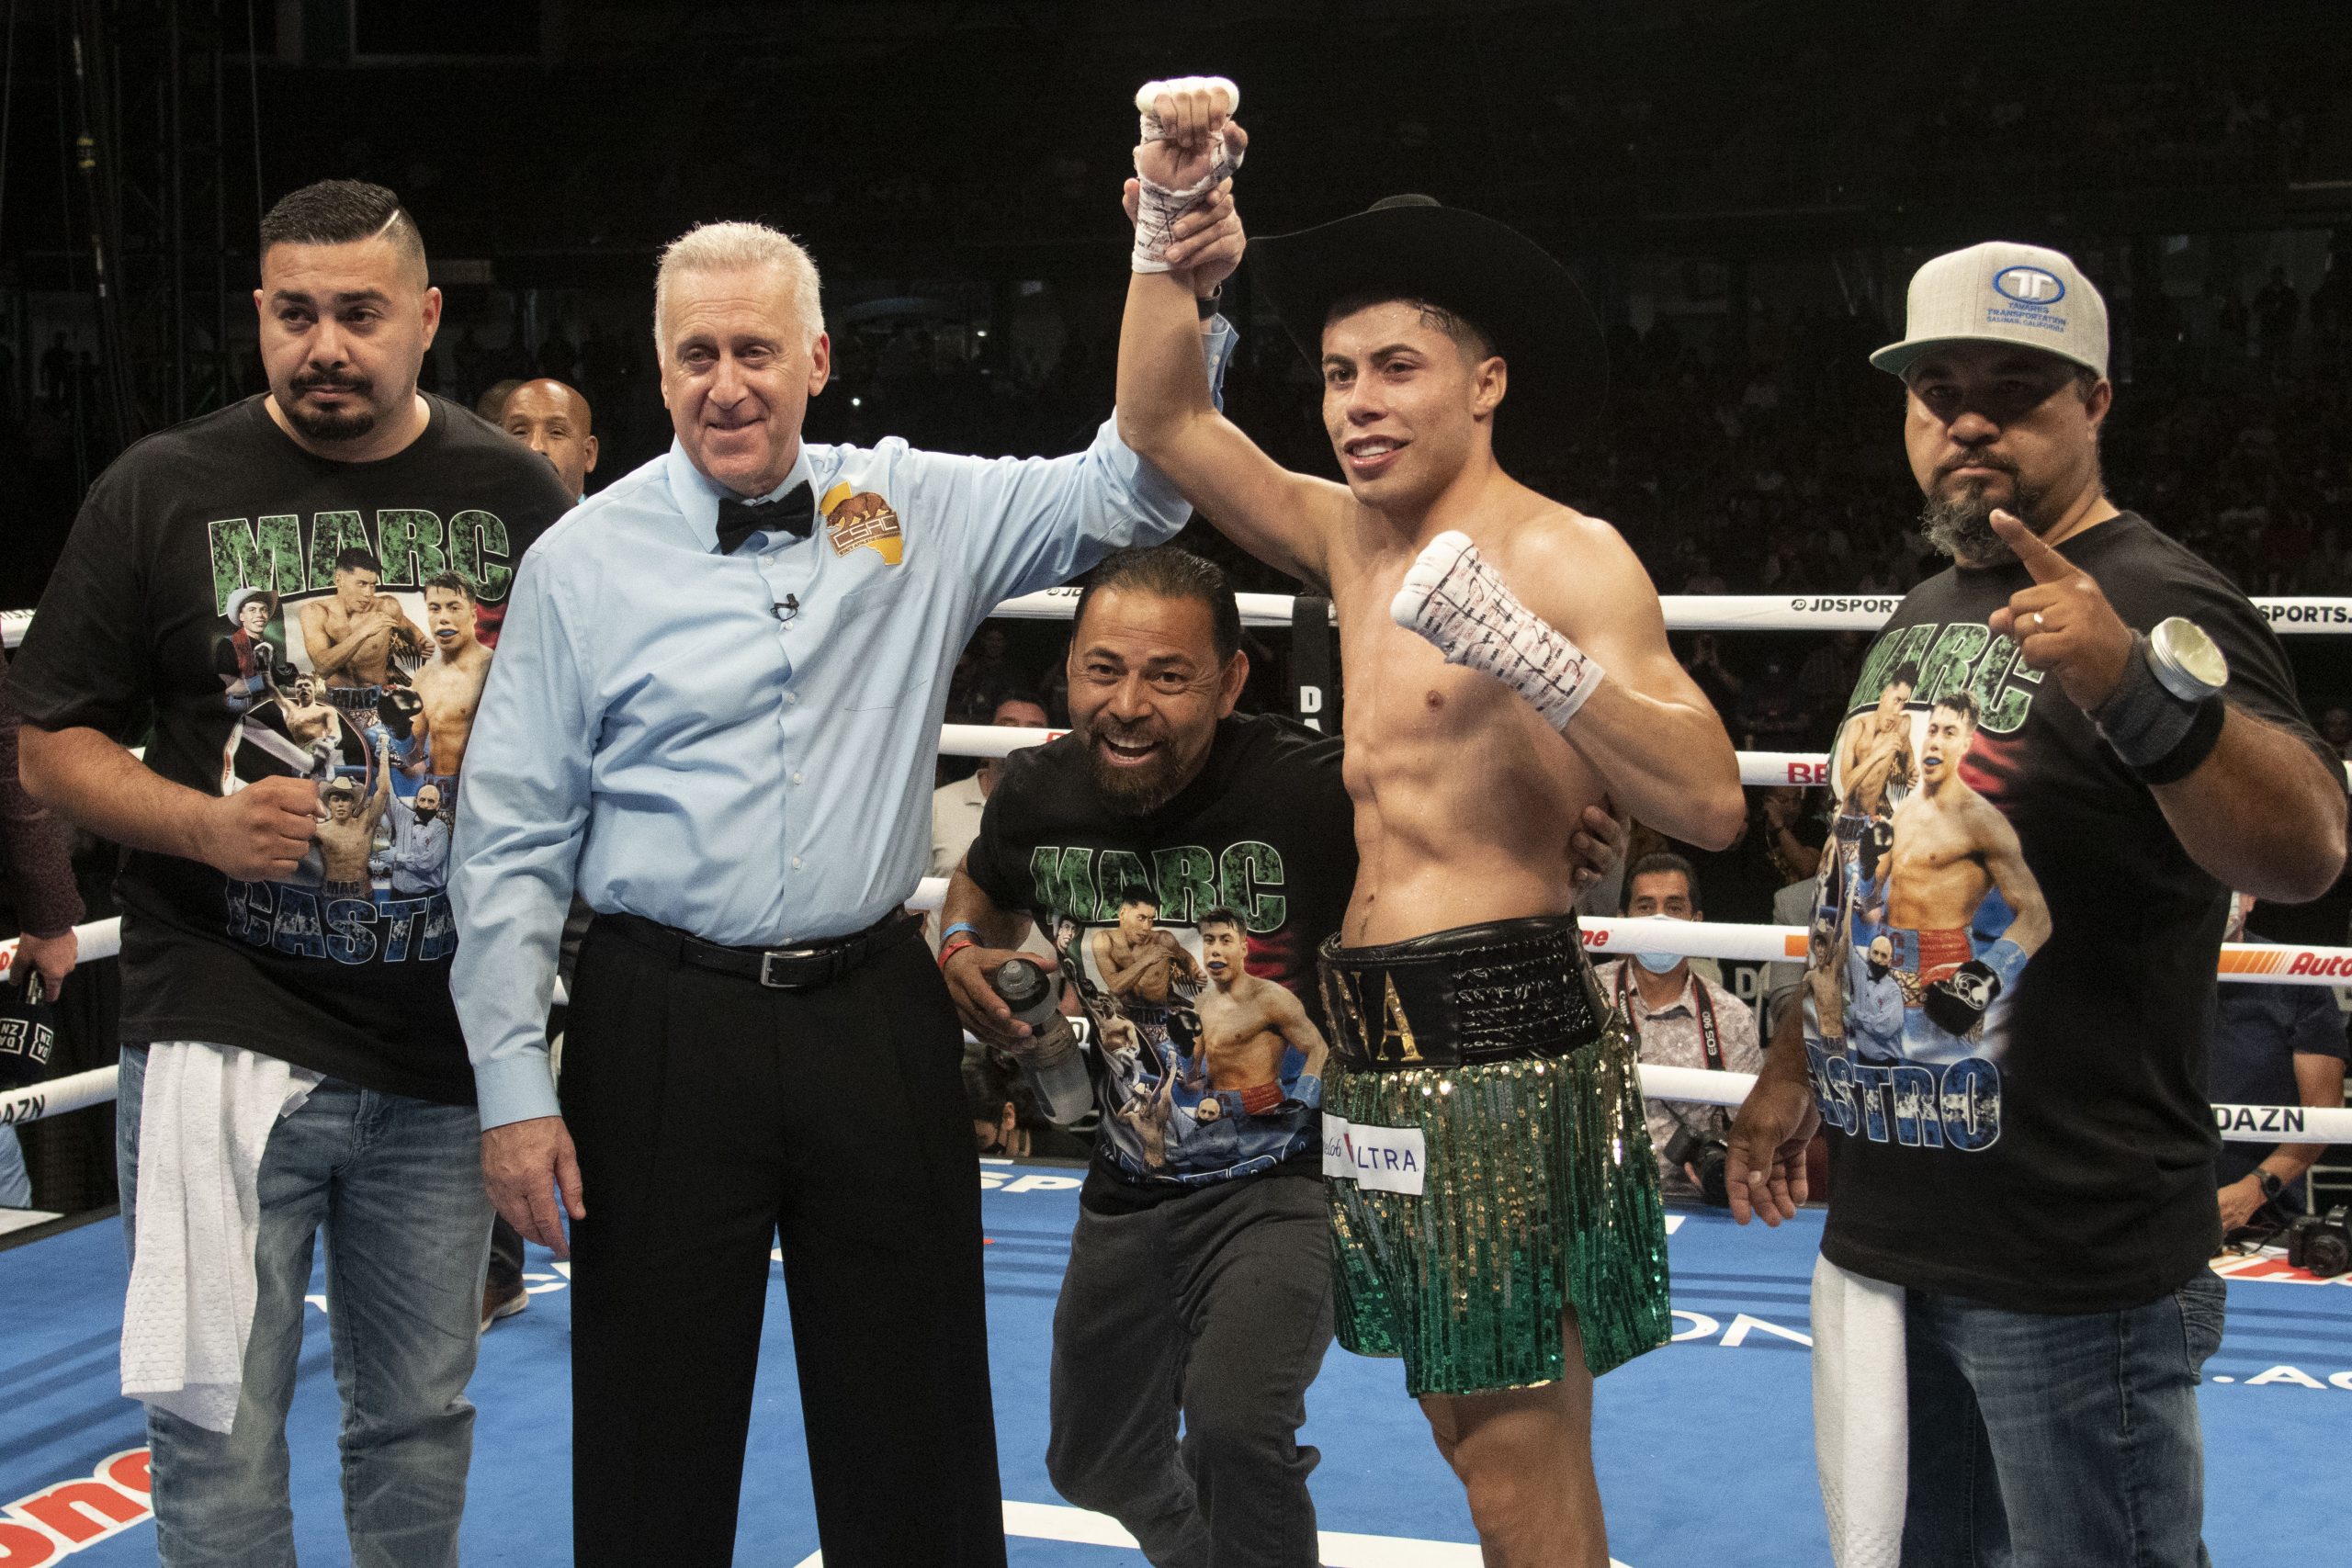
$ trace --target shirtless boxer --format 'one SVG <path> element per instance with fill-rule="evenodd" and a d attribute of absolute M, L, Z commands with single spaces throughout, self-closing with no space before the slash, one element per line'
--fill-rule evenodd
<path fill-rule="evenodd" d="M 1887 883 L 1887 920 L 1895 942 L 1908 942 L 1912 953 L 1905 990 L 1905 1007 L 1925 1012 L 1925 1030 L 1917 1021 L 1905 1023 L 1905 1055 L 1931 1062 L 1967 1053 L 1965 1044 L 2006 987 L 2010 987 L 2052 928 L 2045 901 L 2011 823 L 1960 775 L 1960 763 L 1974 739 L 1980 711 L 1973 694 L 1962 689 L 1939 699 L 1931 710 L 1918 761 L 1923 784 L 1895 808 Z M 1979 905 L 1996 887 L 2013 913 L 2008 926 L 1979 953 L 1970 931 Z"/>
<path fill-rule="evenodd" d="M 303 747 L 311 747 L 322 741 L 339 746 L 341 735 L 340 716 L 334 706 L 320 700 L 318 678 L 307 674 L 297 677 L 281 694 L 279 711 L 288 737 Z"/>
<path fill-rule="evenodd" d="M 1906 789 L 1917 781 L 1917 768 L 1906 706 L 1917 685 L 1917 667 L 1907 662 L 1894 671 L 1881 691 L 1872 722 L 1849 725 L 1840 742 L 1838 776 L 1841 785 L 1840 808 L 1843 815 L 1866 818 L 1879 816 L 1896 789 Z"/>
<path fill-rule="evenodd" d="M 326 785 L 322 795 L 327 814 L 315 829 L 323 870 L 323 893 L 330 897 L 370 898 L 373 893 L 368 863 L 373 852 L 376 827 L 389 807 L 390 769 L 375 765 L 376 788 L 364 804 L 360 800 L 360 787 L 346 777 L 338 777 Z"/>
<path fill-rule="evenodd" d="M 334 598 L 307 602 L 300 607 L 300 626 L 311 668 L 331 688 L 379 686 L 406 680 L 392 662 L 394 654 L 423 656 L 426 640 L 393 597 L 377 592 L 382 568 L 372 552 L 355 547 L 338 554 L 334 570 Z"/>
<path fill-rule="evenodd" d="M 414 693 L 423 702 L 422 727 L 429 739 L 431 773 L 439 777 L 455 779 L 458 774 L 492 655 L 476 637 L 476 593 L 470 582 L 454 570 L 434 577 L 424 585 L 427 625 L 435 650 L 433 658 L 416 671 L 413 678 Z"/>
<path fill-rule="evenodd" d="M 1917 686 L 1917 664 L 1906 662 L 1894 669 L 1880 692 L 1876 709 L 1869 718 L 1849 724 L 1837 749 L 1838 810 L 1832 828 L 1837 856 L 1836 872 L 1826 885 L 1826 909 L 1836 913 L 1822 923 L 1829 948 L 1841 951 L 1853 942 L 1852 920 L 1858 903 L 1845 895 L 1848 883 L 1859 889 L 1876 886 L 1893 840 L 1892 803 L 1917 782 L 1917 763 L 1906 706 Z M 1837 969 L 1814 966 L 1805 971 L 1805 986 L 1815 1005 L 1821 1029 L 1828 1038 L 1843 1038 L 1845 991 Z"/>
<path fill-rule="evenodd" d="M 1305 1059 L 1300 1079 L 1320 1079 L 1328 1046 L 1297 998 L 1288 988 L 1246 972 L 1247 939 L 1243 919 L 1232 910 L 1219 909 L 1204 914 L 1196 923 L 1208 985 L 1195 1001 L 1201 1025 L 1195 1060 L 1204 1066 L 1211 1090 L 1236 1092 L 1244 1113 L 1255 1114 L 1279 1107 L 1285 1098 L 1280 1073 L 1286 1052 L 1295 1046 Z M 1202 1111 L 1219 1102 L 1204 1099 Z"/>
<path fill-rule="evenodd" d="M 1123 434 L 1229 536 L 1266 562 L 1331 590 L 1348 679 L 1345 767 L 1362 864 L 1339 950 L 1326 950 L 1325 987 L 1334 1035 L 1325 1112 L 1392 1140 L 1422 1132 L 1432 1158 L 1419 1194 L 1331 1182 L 1340 1338 L 1352 1350 L 1406 1356 L 1408 1382 L 1464 1487 L 1489 1563 L 1601 1565 L 1608 1559 L 1589 1450 L 1590 1376 L 1667 1341 L 1668 1324 L 1662 1223 L 1630 1034 L 1604 1023 L 1573 916 L 1573 854 L 1584 810 L 1607 797 L 1669 835 L 1711 847 L 1730 843 L 1745 816 L 1733 749 L 1720 723 L 1669 651 L 1655 588 L 1615 530 L 1532 492 L 1498 466 L 1492 442 L 1513 424 L 1539 447 L 1601 389 L 1600 331 L 1566 273 L 1523 237 L 1474 214 L 1400 202 L 1296 235 L 1255 243 L 1253 284 L 1321 370 L 1324 420 L 1346 483 L 1285 472 L 1215 409 L 1193 359 L 1198 281 L 1181 269 L 1197 237 L 1236 221 L 1216 179 L 1243 141 L 1215 88 L 1190 88 L 1153 97 L 1136 157 L 1139 242 L 1123 328 L 1117 400 Z M 1493 1205 L 1494 1180 L 1519 1178 L 1532 1207 Z M 1598 1114 L 1610 1135 L 1578 1134 Z"/>
<path fill-rule="evenodd" d="M 1180 987 L 1198 984 L 1199 967 L 1181 946 L 1172 931 L 1155 926 L 1159 905 L 1148 897 L 1131 895 L 1121 901 L 1117 925 L 1097 931 L 1091 940 L 1091 953 L 1104 989 L 1120 1001 L 1164 1008 Z"/>

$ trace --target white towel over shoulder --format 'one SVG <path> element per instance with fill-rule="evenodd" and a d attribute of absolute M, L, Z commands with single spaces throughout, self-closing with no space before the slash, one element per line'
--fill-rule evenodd
<path fill-rule="evenodd" d="M 1818 1258 L 1812 1284 L 1813 1391 L 1817 1470 L 1837 1568 L 1898 1568 L 1907 1494 L 1907 1386 L 1904 1290 L 1855 1274 Z"/>
<path fill-rule="evenodd" d="M 205 1428 L 227 1434 L 237 1412 L 244 1355 L 255 1312 L 258 1169 L 275 1122 L 300 1107 L 321 1076 L 242 1048 L 175 1042 L 150 1045 L 141 1100 L 135 1214 L 134 1260 L 125 1309 L 121 1355 L 122 1392 Z"/>

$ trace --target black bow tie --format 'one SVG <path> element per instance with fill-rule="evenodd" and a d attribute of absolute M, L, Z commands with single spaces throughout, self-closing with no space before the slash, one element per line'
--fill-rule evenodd
<path fill-rule="evenodd" d="M 802 483 L 770 502 L 750 502 L 730 496 L 719 500 L 717 521 L 718 544 L 722 554 L 733 554 L 751 536 L 763 531 L 785 532 L 803 540 L 812 534 L 814 516 L 814 497 L 809 486 Z"/>

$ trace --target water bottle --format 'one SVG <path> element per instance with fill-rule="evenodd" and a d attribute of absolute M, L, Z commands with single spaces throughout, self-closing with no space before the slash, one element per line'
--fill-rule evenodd
<path fill-rule="evenodd" d="M 1069 1021 L 1058 1010 L 1062 976 L 1028 959 L 1012 959 L 1000 965 L 990 976 L 991 987 L 1018 1021 L 1030 1026 L 1033 1034 L 1013 1047 L 1013 1054 L 1031 1079 L 1046 1116 L 1057 1124 L 1065 1125 L 1079 1120 L 1093 1107 L 1091 1084 Z"/>

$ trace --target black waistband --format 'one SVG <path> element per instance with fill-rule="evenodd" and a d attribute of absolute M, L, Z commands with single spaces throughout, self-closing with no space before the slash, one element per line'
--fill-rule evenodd
<path fill-rule="evenodd" d="M 635 943 L 675 961 L 751 980 L 773 989 L 807 990 L 832 983 L 893 946 L 914 936 L 923 924 L 922 915 L 896 909 L 865 930 L 847 935 L 777 949 L 742 948 L 711 942 L 676 928 L 628 913 L 597 913 L 593 928 L 606 928 Z"/>
<path fill-rule="evenodd" d="M 1360 1070 L 1389 1070 L 1565 1055 L 1600 1039 L 1607 1017 L 1591 986 L 1579 928 L 1573 915 L 1562 914 L 1465 926 L 1374 947 L 1345 948 L 1328 942 L 1320 954 L 1324 1000 L 1333 1032 L 1333 1052 L 1345 1066 Z"/>

